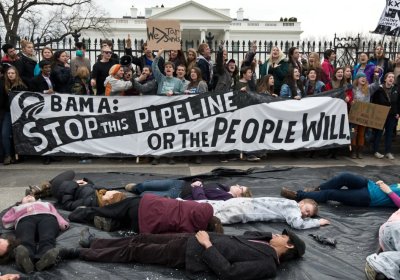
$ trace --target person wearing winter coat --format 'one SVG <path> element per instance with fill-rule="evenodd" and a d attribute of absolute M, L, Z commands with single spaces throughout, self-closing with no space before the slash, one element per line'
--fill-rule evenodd
<path fill-rule="evenodd" d="M 109 72 L 109 76 L 104 80 L 105 94 L 107 96 L 115 96 L 119 95 L 120 96 L 124 95 L 124 91 L 125 91 L 133 87 L 132 81 L 125 81 L 123 78 L 124 74 L 124 70 L 121 64 L 115 64 L 110 68 Z"/>

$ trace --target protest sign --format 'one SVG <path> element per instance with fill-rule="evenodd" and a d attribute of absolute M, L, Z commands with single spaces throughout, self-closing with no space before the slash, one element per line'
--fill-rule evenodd
<path fill-rule="evenodd" d="M 371 103 L 359 102 L 355 102 L 351 107 L 349 114 L 349 119 L 350 123 L 358 124 L 361 125 L 372 128 L 380 129 L 382 130 L 386 120 L 390 107 L 386 106 L 379 105 Z"/>
<path fill-rule="evenodd" d="M 164 49 L 165 50 L 181 50 L 181 37 L 180 22 L 176 20 L 147 20 L 147 45 L 149 49 L 154 50 Z"/>

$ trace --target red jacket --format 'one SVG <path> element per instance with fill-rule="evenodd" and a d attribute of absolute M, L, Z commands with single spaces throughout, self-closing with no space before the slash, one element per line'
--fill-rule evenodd
<path fill-rule="evenodd" d="M 213 209 L 211 205 L 207 203 L 200 203 L 193 201 L 185 201 L 161 197 L 151 194 L 145 194 L 140 201 L 138 215 L 140 233 L 178 233 L 182 232 L 193 233 L 202 230 L 206 230 L 210 219 L 213 217 Z"/>
<path fill-rule="evenodd" d="M 324 59 L 324 60 L 321 65 L 322 71 L 321 79 L 325 84 L 331 81 L 332 77 L 333 77 L 334 69 L 333 65 L 332 65 L 328 59 Z"/>

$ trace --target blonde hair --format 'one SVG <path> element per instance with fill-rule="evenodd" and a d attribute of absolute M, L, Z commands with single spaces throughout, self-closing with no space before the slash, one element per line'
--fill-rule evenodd
<path fill-rule="evenodd" d="M 76 72 L 76 76 L 77 76 L 82 79 L 84 79 L 88 78 L 90 74 L 89 71 L 86 66 L 82 66 L 78 67 L 78 68 Z"/>
<path fill-rule="evenodd" d="M 242 197 L 248 197 L 248 198 L 252 197 L 252 193 L 250 189 L 249 188 L 248 186 L 246 190 L 246 191 L 243 192 L 241 196 Z"/>
<path fill-rule="evenodd" d="M 363 85 L 362 85 L 360 89 L 363 94 L 366 95 L 368 94 L 368 84 L 369 84 L 367 79 L 366 78 L 366 83 Z M 356 90 L 357 89 L 359 84 L 358 81 L 360 79 L 355 79 L 353 83 L 353 90 Z"/>
<path fill-rule="evenodd" d="M 33 46 L 33 43 L 27 40 L 23 39 L 20 41 L 21 48 L 24 49 L 29 45 L 32 44 Z"/>
<path fill-rule="evenodd" d="M 319 210 L 318 205 L 316 201 L 312 199 L 307 198 L 300 201 L 304 203 L 305 204 L 309 204 L 313 207 L 314 213 L 312 216 L 316 216 L 317 215 Z"/>

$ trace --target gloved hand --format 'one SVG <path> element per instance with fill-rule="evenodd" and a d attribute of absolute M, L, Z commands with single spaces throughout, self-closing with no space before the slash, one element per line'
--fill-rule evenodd
<path fill-rule="evenodd" d="M 310 234 L 308 235 L 314 238 L 313 239 L 320 243 L 325 245 L 329 245 L 335 247 L 337 243 L 337 241 L 336 240 L 332 238 L 328 238 L 320 235 Z"/>

